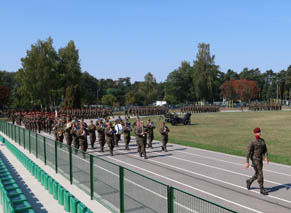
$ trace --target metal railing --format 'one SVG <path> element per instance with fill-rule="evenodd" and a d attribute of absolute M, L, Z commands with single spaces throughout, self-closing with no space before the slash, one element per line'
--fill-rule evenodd
<path fill-rule="evenodd" d="M 113 163 L 100 157 L 91 155 L 67 145 L 10 123 L 0 120 L 0 131 L 26 149 L 37 158 L 41 159 L 44 163 L 69 180 L 71 184 L 75 184 L 88 194 L 92 200 L 95 199 L 101 203 L 113 212 L 137 212 L 174 213 L 219 212 L 236 212 L 232 210 L 194 195 L 143 175 L 136 172 Z"/>

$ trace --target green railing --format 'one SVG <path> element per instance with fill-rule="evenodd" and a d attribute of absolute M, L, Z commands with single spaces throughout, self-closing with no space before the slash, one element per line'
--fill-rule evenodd
<path fill-rule="evenodd" d="M 130 212 L 183 213 L 210 212 L 208 213 L 219 212 L 236 212 L 234 211 L 181 190 L 140 174 L 136 172 L 113 163 L 98 156 L 94 156 L 57 141 L 51 139 L 21 127 L 13 125 L 10 123 L 0 120 L 0 131 L 41 160 L 47 165 L 54 169 L 58 173 L 64 176 L 71 184 L 75 184 L 88 194 L 92 200 L 95 199 L 101 203 L 113 212 Z"/>

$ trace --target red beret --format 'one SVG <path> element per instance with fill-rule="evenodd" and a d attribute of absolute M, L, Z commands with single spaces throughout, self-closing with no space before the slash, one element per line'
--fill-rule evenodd
<path fill-rule="evenodd" d="M 260 128 L 256 128 L 252 131 L 255 133 L 260 133 L 261 132 Z"/>

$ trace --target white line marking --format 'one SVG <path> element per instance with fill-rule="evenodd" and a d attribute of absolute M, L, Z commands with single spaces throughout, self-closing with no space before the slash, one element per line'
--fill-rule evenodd
<path fill-rule="evenodd" d="M 201 155 L 187 152 L 183 151 L 172 150 L 172 151 L 177 152 L 178 152 L 194 156 L 197 156 L 202 158 L 209 159 L 213 160 L 227 163 L 235 165 L 241 166 L 243 165 L 239 163 L 235 163 L 230 161 L 223 160 L 216 158 L 212 157 L 208 157 Z M 263 170 L 269 172 L 282 175 L 289 176 L 291 177 L 291 174 L 287 174 L 279 172 L 278 172 L 271 170 L 265 169 Z"/>
<path fill-rule="evenodd" d="M 161 198 L 167 200 L 167 197 L 163 196 L 162 195 L 155 192 L 149 189 L 144 187 L 144 186 L 138 184 L 126 178 L 124 178 L 124 180 L 143 189 L 144 190 L 148 191 L 148 192 L 152 193 Z M 195 211 L 175 201 L 175 205 L 176 204 L 181 207 L 184 208 L 189 211 L 196 213 L 199 213 Z M 102 167 L 98 166 L 94 164 L 94 166 L 95 166 L 115 176 L 119 177 L 120 176 Z M 99 155 L 101 154 L 97 153 L 95 154 Z M 82 160 L 84 159 L 79 158 Z"/>
<path fill-rule="evenodd" d="M 183 161 L 193 164 L 195 164 L 211 168 L 227 172 L 238 175 L 248 177 L 250 176 L 242 173 L 236 172 L 229 170 L 221 168 L 218 167 L 205 164 L 204 163 L 194 162 L 193 161 L 180 158 L 172 156 L 167 156 L 170 158 L 172 158 Z M 287 188 L 291 188 L 291 186 L 276 182 L 264 179 L 266 180 L 263 181 L 267 182 L 277 185 L 281 185 L 286 187 Z M 155 152 L 155 154 L 162 155 L 162 154 Z M 240 166 L 242 166 L 241 164 Z"/>
<path fill-rule="evenodd" d="M 150 159 L 147 159 L 147 161 L 152 161 L 159 164 L 174 168 L 175 169 L 190 173 L 192 174 L 206 178 L 219 182 L 229 185 L 239 188 L 244 189 L 242 190 L 247 190 L 246 188 L 241 186 L 224 181 L 204 175 L 191 171 L 174 166 L 164 163 Z M 291 203 L 291 201 L 286 200 L 281 198 L 270 195 L 268 195 L 268 197 L 279 200 L 284 202 Z M 249 191 L 251 192 L 259 194 L 259 192 L 255 191 Z M 125 152 L 118 150 L 120 152 L 125 153 Z M 130 155 L 134 155 L 135 154 L 131 154 L 127 153 Z M 136 158 L 138 157 L 133 156 Z"/>
<path fill-rule="evenodd" d="M 180 145 L 178 144 L 176 144 L 168 143 L 175 146 L 184 147 L 182 148 L 192 149 L 198 151 L 210 152 L 210 153 L 222 155 L 235 158 L 244 159 L 246 158 L 243 157 L 234 155 L 218 152 L 213 151 L 209 150 L 206 150 L 192 147 Z M 291 169 L 291 166 L 286 165 L 272 162 L 268 163 L 271 165 L 284 167 L 290 169 Z M 160 141 L 156 141 L 154 142 L 158 142 Z"/>
<path fill-rule="evenodd" d="M 149 173 L 162 178 L 173 182 L 186 187 L 190 188 L 208 195 L 224 201 L 228 202 L 232 204 L 249 210 L 254 212 L 261 213 L 263 213 L 259 211 L 248 207 L 232 201 L 226 199 L 213 194 L 202 190 L 189 185 L 183 183 L 175 180 L 158 174 L 153 172 L 139 167 L 129 163 L 119 160 L 115 158 L 111 157 L 108 156 L 107 158 L 121 163 L 138 169 Z"/>

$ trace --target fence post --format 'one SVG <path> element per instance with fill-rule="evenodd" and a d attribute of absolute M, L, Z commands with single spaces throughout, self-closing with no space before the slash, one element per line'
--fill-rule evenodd
<path fill-rule="evenodd" d="M 35 140 L 36 148 L 35 146 L 36 150 L 35 148 L 36 152 L 36 158 L 38 158 L 38 138 L 37 140 L 38 136 L 37 138 L 38 134 L 36 132 L 35 136 Z"/>
<path fill-rule="evenodd" d="M 168 213 L 174 213 L 174 192 L 173 187 L 169 186 L 167 186 L 167 193 L 168 209 Z"/>
<path fill-rule="evenodd" d="M 29 153 L 31 153 L 31 134 L 30 136 L 31 131 L 29 129 Z"/>
<path fill-rule="evenodd" d="M 58 172 L 58 165 L 57 158 L 58 160 L 57 155 L 57 141 L 55 141 L 55 170 L 57 174 Z"/>
<path fill-rule="evenodd" d="M 120 213 L 124 213 L 124 168 L 121 166 L 119 166 L 119 176 L 120 192 Z"/>
<path fill-rule="evenodd" d="M 69 158 L 70 172 L 70 184 L 74 183 L 73 182 L 73 178 L 72 163 L 72 148 L 70 145 L 69 150 Z"/>
<path fill-rule="evenodd" d="M 14 140 L 16 143 L 17 138 L 16 135 L 17 129 L 16 131 L 16 126 L 14 126 Z"/>
<path fill-rule="evenodd" d="M 46 137 L 43 137 L 44 141 L 43 139 L 44 147 L 44 158 L 45 166 L 47 164 L 46 153 Z"/>
<path fill-rule="evenodd" d="M 94 180 L 93 176 L 94 178 L 93 169 L 93 155 L 90 155 L 90 190 L 91 200 L 93 200 L 94 196 Z"/>
<path fill-rule="evenodd" d="M 26 144 L 25 135 L 25 129 L 23 129 L 23 144 L 24 150 L 26 148 Z"/>
<path fill-rule="evenodd" d="M 19 132 L 18 130 L 19 139 L 18 137 L 19 141 L 19 145 L 21 145 L 21 141 L 19 140 L 21 140 L 20 133 L 20 129 L 22 128 L 18 127 Z"/>

